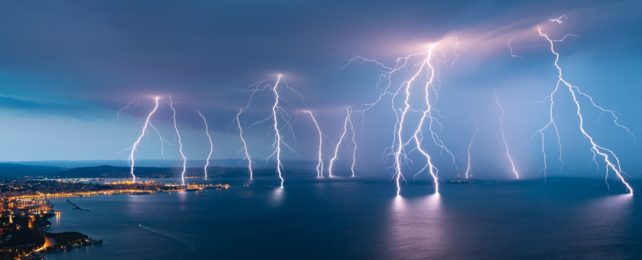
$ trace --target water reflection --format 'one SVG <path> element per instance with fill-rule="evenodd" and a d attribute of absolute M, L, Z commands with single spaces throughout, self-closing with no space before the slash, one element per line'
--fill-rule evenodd
<path fill-rule="evenodd" d="M 437 193 L 432 195 L 416 198 L 404 198 L 400 196 L 396 196 L 392 201 L 389 213 L 389 223 L 386 224 L 390 229 L 389 236 L 387 239 L 386 253 L 391 256 L 407 256 L 411 258 L 422 257 L 437 257 L 446 253 L 444 244 L 447 243 L 445 228 L 445 224 L 441 198 Z"/>
<path fill-rule="evenodd" d="M 632 217 L 633 201 L 633 197 L 627 193 L 623 195 L 619 195 L 602 197 L 589 203 L 582 209 L 584 218 L 582 221 L 587 223 L 591 223 L 594 227 L 599 229 L 602 228 L 611 233 L 617 229 L 621 229 L 626 228 L 626 224 Z"/>
<path fill-rule="evenodd" d="M 270 204 L 274 206 L 280 205 L 282 203 L 284 195 L 284 188 L 280 188 L 280 187 L 272 190 L 270 197 Z"/>

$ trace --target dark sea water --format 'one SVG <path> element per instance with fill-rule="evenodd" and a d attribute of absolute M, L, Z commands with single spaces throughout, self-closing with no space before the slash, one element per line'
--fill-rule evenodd
<path fill-rule="evenodd" d="M 233 188 L 225 191 L 209 190 L 200 192 L 164 193 L 149 195 L 121 195 L 70 199 L 89 212 L 74 209 L 63 199 L 53 200 L 56 208 L 62 212 L 61 219 L 52 219 L 52 231 L 79 231 L 104 240 L 104 245 L 49 254 L 48 259 L 328 259 L 583 259 L 642 259 L 642 199 L 638 196 L 621 195 L 623 190 L 613 182 L 609 191 L 602 181 L 565 179 L 514 183 L 473 183 L 459 184 L 443 183 L 441 196 L 431 195 L 433 188 L 429 183 L 410 183 L 405 186 L 403 198 L 396 198 L 394 184 L 386 181 L 339 180 L 335 181 L 287 181 L 285 190 L 274 189 L 273 181 L 257 182 L 247 188 L 232 179 Z M 633 186 L 642 189 L 642 185 L 636 182 Z"/>

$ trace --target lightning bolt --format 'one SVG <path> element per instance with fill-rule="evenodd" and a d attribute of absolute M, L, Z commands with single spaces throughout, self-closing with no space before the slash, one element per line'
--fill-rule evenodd
<path fill-rule="evenodd" d="M 521 57 L 519 55 L 515 54 L 512 46 L 512 39 L 510 39 L 507 41 L 507 45 L 508 47 L 510 52 L 510 56 L 513 58 L 520 59 Z"/>
<path fill-rule="evenodd" d="M 432 104 L 433 100 L 437 99 L 437 90 L 433 84 L 435 80 L 436 72 L 433 62 L 434 56 L 434 51 L 438 44 L 434 43 L 427 46 L 426 51 L 397 58 L 395 65 L 391 67 L 375 60 L 365 58 L 358 56 L 350 60 L 348 65 L 356 61 L 372 63 L 378 66 L 384 72 L 379 77 L 377 84 L 378 88 L 383 86 L 383 91 L 377 97 L 374 102 L 364 104 L 359 112 L 365 113 L 377 105 L 387 96 L 391 97 L 392 110 L 395 114 L 395 122 L 393 132 L 392 145 L 387 150 L 394 159 L 393 163 L 394 173 L 393 178 L 397 188 L 397 196 L 401 191 L 401 181 L 405 180 L 403 172 L 403 163 L 408 160 L 406 147 L 412 142 L 415 146 L 414 150 L 418 151 L 426 161 L 425 165 L 415 176 L 426 170 L 433 180 L 436 193 L 439 193 L 438 170 L 433 163 L 431 156 L 424 146 L 424 134 L 429 135 L 433 144 L 443 152 L 445 152 L 451 157 L 452 165 L 456 167 L 454 154 L 448 149 L 438 133 L 442 125 L 432 112 L 437 113 Z M 424 83 L 424 108 L 420 110 L 412 109 L 410 100 L 413 95 L 412 87 L 419 79 L 422 74 L 426 74 L 427 78 Z M 408 68 L 412 59 L 423 56 L 419 64 L 411 64 L 418 69 L 406 80 L 396 89 L 393 85 L 393 75 Z M 410 112 L 422 114 L 411 138 L 404 137 L 404 135 L 408 115 Z M 423 132 L 424 127 L 428 129 L 428 133 Z M 401 96 L 402 102 L 399 106 L 398 102 Z M 436 97 L 431 97 L 432 92 Z"/>
<path fill-rule="evenodd" d="M 334 168 L 335 163 L 338 158 L 339 150 L 341 145 L 347 134 L 348 130 L 348 125 L 351 125 L 351 119 L 352 109 L 349 105 L 347 108 L 346 106 L 346 116 L 344 120 L 343 129 L 334 149 L 333 155 L 329 163 L 328 172 L 329 177 L 332 178 L 336 176 L 333 174 Z"/>
<path fill-rule="evenodd" d="M 623 128 L 629 132 L 627 128 L 618 123 L 618 119 L 613 110 L 608 110 L 596 104 L 593 98 L 579 89 L 579 87 L 573 85 L 564 78 L 563 70 L 559 64 L 560 54 L 557 52 L 555 43 L 564 41 L 569 35 L 565 35 L 562 39 L 556 40 L 552 39 L 538 27 L 537 30 L 540 36 L 548 42 L 549 50 L 554 57 L 553 65 L 557 71 L 557 81 L 555 87 L 548 95 L 549 104 L 549 120 L 545 126 L 538 130 L 542 138 L 542 152 L 544 156 L 545 168 L 546 171 L 546 155 L 544 145 L 544 131 L 549 128 L 553 127 L 557 136 L 558 145 L 560 143 L 560 139 L 555 120 L 553 116 L 555 103 L 553 98 L 563 87 L 570 95 L 575 108 L 575 112 L 578 120 L 578 128 L 584 138 L 589 142 L 593 156 L 594 162 L 597 163 L 596 158 L 601 157 L 605 165 L 606 171 L 606 176 L 608 177 L 609 172 L 613 172 L 621 183 L 625 186 L 628 193 L 632 195 L 634 191 L 630 184 L 624 178 L 620 163 L 619 157 L 611 150 L 602 146 L 596 142 L 594 138 L 584 127 L 583 107 L 578 97 L 580 96 L 585 98 L 589 101 L 590 105 L 604 113 L 609 113 L 614 119 L 616 126 Z M 560 24 L 564 20 L 556 19 L 549 20 Z M 561 156 L 561 144 L 560 146 L 560 158 Z"/>
<path fill-rule="evenodd" d="M 514 175 L 516 179 L 520 179 L 520 175 L 518 170 L 517 170 L 513 159 L 508 145 L 506 140 L 505 131 L 504 120 L 505 112 L 503 107 L 500 102 L 496 92 L 494 94 L 495 102 L 497 106 L 500 111 L 500 131 L 504 148 L 505 148 L 505 154 L 511 166 L 511 170 Z"/>
<path fill-rule="evenodd" d="M 136 176 L 134 172 L 135 164 L 135 154 L 138 146 L 145 135 L 147 131 L 148 126 L 150 125 L 150 121 L 152 117 L 156 112 L 158 110 L 160 97 L 155 97 L 154 100 L 154 107 L 147 116 L 145 120 L 145 122 L 142 129 L 141 130 L 139 135 L 133 144 L 131 148 L 129 157 L 130 165 L 130 174 L 132 177 L 132 182 L 136 183 Z"/>
<path fill-rule="evenodd" d="M 281 81 L 283 75 L 279 74 L 275 83 L 271 89 L 274 96 L 274 101 L 272 109 L 273 128 L 275 132 L 273 146 L 274 150 L 273 154 L 276 161 L 276 170 L 278 177 L 280 181 L 280 188 L 283 189 L 284 187 L 284 180 L 282 172 L 283 166 L 281 159 L 281 152 L 282 138 L 279 127 L 279 123 L 278 116 L 281 109 L 279 105 L 280 98 L 279 91 L 279 84 Z"/>
<path fill-rule="evenodd" d="M 426 119 L 430 121 L 432 125 L 432 119 L 431 115 L 432 107 L 430 97 L 430 92 L 435 76 L 435 69 L 432 63 L 433 50 L 436 46 L 435 44 L 431 44 L 428 48 L 428 53 L 424 63 L 428 68 L 429 78 L 424 85 L 424 95 L 425 109 L 421 113 L 421 117 L 417 126 L 413 134 L 413 138 L 417 150 L 426 159 L 426 166 L 420 172 L 427 169 L 433 181 L 435 188 L 435 193 L 439 194 L 438 170 L 433 164 L 431 156 L 423 147 L 423 130 Z M 431 134 L 433 133 L 431 127 Z M 405 102 L 407 103 L 407 98 Z"/>
<path fill-rule="evenodd" d="M 138 103 L 138 99 L 133 99 L 124 106 L 119 109 L 116 114 L 116 120 L 119 120 L 122 113 L 123 112 L 136 103 L 136 104 Z"/>
<path fill-rule="evenodd" d="M 565 15 L 560 15 L 562 16 L 557 16 L 559 17 L 549 19 L 548 21 L 551 22 L 559 24 L 562 24 L 569 18 Z"/>
<path fill-rule="evenodd" d="M 323 134 L 320 127 L 318 122 L 315 117 L 312 111 L 308 110 L 304 110 L 303 112 L 307 114 L 309 116 L 313 123 L 317 131 L 318 137 L 318 142 L 317 161 L 316 170 L 317 174 L 317 178 L 323 178 L 324 165 L 323 158 Z"/>
<path fill-rule="evenodd" d="M 245 106 L 240 108 L 238 113 L 236 114 L 235 121 L 237 126 L 239 130 L 239 138 L 241 142 L 242 146 L 242 151 L 244 158 L 247 162 L 248 173 L 249 177 L 249 182 L 252 182 L 254 179 L 253 174 L 254 164 L 251 157 L 246 139 L 245 140 L 244 129 L 240 120 L 241 115 L 248 109 L 255 95 L 259 88 L 257 87 L 252 90 Z M 264 82 L 262 81 L 255 84 L 258 86 Z"/>
<path fill-rule="evenodd" d="M 358 147 L 357 146 L 356 137 L 356 133 L 354 127 L 354 126 L 351 115 L 352 113 L 352 109 L 353 108 L 349 107 L 350 108 L 349 117 L 348 116 L 349 122 L 351 135 L 352 151 L 351 165 L 350 168 L 351 172 L 351 176 L 352 178 L 356 177 L 355 171 L 356 163 L 356 155 Z"/>
<path fill-rule="evenodd" d="M 208 168 L 210 164 L 210 160 L 212 156 L 213 152 L 213 145 L 212 138 L 209 131 L 209 127 L 206 119 L 204 115 L 199 111 L 197 111 L 198 115 L 202 118 L 205 128 L 205 132 L 209 142 L 209 150 L 204 168 L 204 178 L 207 179 L 208 177 Z"/>
<path fill-rule="evenodd" d="M 279 116 L 284 120 L 284 123 L 294 138 L 294 136 L 289 119 L 289 115 L 285 111 L 283 107 L 281 107 L 280 102 L 283 101 L 289 104 L 288 100 L 281 100 L 279 90 L 283 87 L 291 91 L 300 97 L 303 103 L 305 104 L 303 97 L 299 92 L 288 86 L 280 73 L 274 85 L 262 84 L 266 82 L 264 80 L 253 85 L 257 86 L 251 89 L 249 98 L 245 106 L 240 109 L 235 118 L 236 124 L 239 129 L 239 135 L 242 145 L 242 150 L 244 157 L 248 164 L 248 170 L 250 177 L 250 181 L 253 181 L 253 173 L 254 163 L 251 158 L 248 147 L 247 140 L 245 139 L 244 130 L 240 120 L 241 115 L 248 109 L 254 97 L 257 92 L 269 89 L 271 91 L 274 98 L 274 102 L 269 116 L 250 125 L 250 128 L 265 122 L 272 121 L 272 128 L 275 133 L 274 141 L 272 145 L 273 151 L 268 157 L 268 159 L 273 158 L 277 161 L 277 172 L 280 182 L 280 187 L 283 188 L 284 179 L 283 176 L 283 165 L 281 159 L 281 153 L 282 147 L 296 153 L 293 148 L 283 141 L 280 129 L 281 127 Z"/>
<path fill-rule="evenodd" d="M 173 147 L 173 144 L 163 137 L 161 133 L 154 125 L 150 120 L 149 125 L 149 127 L 154 131 L 159 138 L 161 149 L 161 157 L 164 161 L 165 157 L 165 144 L 172 145 Z M 137 106 L 139 101 L 138 99 L 133 99 L 128 103 L 124 106 L 119 109 L 116 114 L 116 121 L 120 120 L 120 115 L 125 111 L 131 107 L 133 106 Z M 123 150 L 124 151 L 131 150 L 132 148 L 133 147 L 129 147 Z"/>
<path fill-rule="evenodd" d="M 241 124 L 240 119 L 241 114 L 245 111 L 245 108 L 241 108 L 237 114 L 235 119 L 237 126 L 239 130 L 239 137 L 241 141 L 242 145 L 242 150 L 244 157 L 244 158 L 247 162 L 247 165 L 249 177 L 249 181 L 253 181 L 253 162 L 251 158 L 246 140 L 244 136 L 244 133 L 243 128 Z"/>
<path fill-rule="evenodd" d="M 438 171 L 432 161 L 431 155 L 427 152 L 423 146 L 423 129 L 427 119 L 429 122 L 429 131 L 433 141 L 440 148 L 445 149 L 443 143 L 433 128 L 435 120 L 431 114 L 432 108 L 430 93 L 435 77 L 435 69 L 432 63 L 434 50 L 437 44 L 430 44 L 427 49 L 425 56 L 415 73 L 406 81 L 402 85 L 404 96 L 403 104 L 399 119 L 395 128 L 396 132 L 395 150 L 393 153 L 394 157 L 395 179 L 397 190 L 397 196 L 400 196 L 401 190 L 401 181 L 405 179 L 402 168 L 403 160 L 406 155 L 406 147 L 410 141 L 414 140 L 415 148 L 426 159 L 426 165 L 418 173 L 426 169 L 433 180 L 435 188 L 435 193 L 439 195 L 439 188 Z M 411 109 L 410 99 L 412 95 L 411 89 L 417 79 L 424 71 L 428 74 L 428 78 L 424 84 L 424 109 L 417 112 L 421 112 L 421 117 L 413 133 L 412 140 L 405 140 L 403 134 L 408 113 L 415 111 Z M 451 155 L 450 151 L 446 149 Z"/>
<path fill-rule="evenodd" d="M 158 129 L 152 123 L 150 120 L 149 126 L 157 135 L 159 137 L 159 141 L 161 146 L 161 157 L 164 161 L 165 157 L 165 144 L 171 145 L 172 146 L 174 145 L 165 138 L 162 135 Z"/>
<path fill-rule="evenodd" d="M 471 149 L 478 133 L 478 125 L 477 127 L 476 125 L 475 130 L 469 143 L 467 147 L 467 164 L 465 174 L 465 179 L 468 180 L 471 176 L 472 169 L 471 162 Z"/>
<path fill-rule="evenodd" d="M 187 166 L 187 159 L 184 153 L 183 148 L 182 137 L 180 133 L 179 129 L 177 125 L 176 112 L 171 96 L 169 98 L 170 107 L 172 111 L 173 115 L 172 114 L 174 128 L 177 138 L 179 146 L 179 152 L 181 159 L 182 163 L 181 176 L 181 184 L 185 186 L 185 177 Z"/>

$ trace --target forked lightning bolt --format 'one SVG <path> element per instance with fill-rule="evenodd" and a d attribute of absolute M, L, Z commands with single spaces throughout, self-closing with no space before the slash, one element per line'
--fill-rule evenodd
<path fill-rule="evenodd" d="M 173 115 L 172 117 L 173 119 L 173 124 L 179 146 L 178 148 L 182 163 L 181 172 L 181 184 L 185 186 L 185 176 L 187 168 L 187 159 L 184 153 L 183 148 L 182 137 L 180 133 L 179 129 L 177 125 L 176 112 L 171 96 L 169 98 L 170 107 L 172 111 Z"/>
<path fill-rule="evenodd" d="M 328 170 L 328 176 L 331 178 L 335 177 L 334 172 L 334 168 L 336 161 L 338 158 L 340 148 L 346 136 L 348 131 L 348 127 L 351 123 L 350 124 L 351 120 L 352 109 L 350 106 L 346 107 L 346 114 L 341 134 L 335 146 L 333 153 L 333 155 L 329 163 Z"/>
<path fill-rule="evenodd" d="M 269 89 L 274 99 L 274 103 L 272 104 L 270 116 L 253 123 L 248 127 L 253 127 L 262 123 L 272 121 L 272 128 L 274 132 L 274 141 L 272 145 L 273 150 L 267 158 L 274 158 L 277 164 L 276 171 L 280 181 L 280 188 L 283 188 L 284 181 L 283 174 L 283 164 L 281 158 L 282 148 L 285 148 L 296 153 L 293 148 L 284 142 L 282 136 L 281 131 L 282 123 L 288 128 L 293 135 L 291 127 L 291 122 L 289 122 L 289 116 L 281 105 L 281 97 L 279 92 L 281 88 L 287 89 L 298 95 L 304 103 L 302 96 L 299 92 L 289 87 L 280 73 L 276 81 L 273 85 L 263 84 L 265 81 L 258 82 L 250 92 L 251 94 L 245 106 L 240 109 L 235 118 L 236 124 L 239 129 L 239 135 L 242 145 L 242 150 L 244 157 L 248 164 L 248 170 L 251 182 L 253 179 L 253 173 L 254 163 L 251 158 L 247 141 L 245 137 L 244 130 L 240 120 L 242 115 L 250 106 L 254 97 L 257 92 Z M 283 100 L 288 104 L 287 100 Z M 283 123 L 280 119 L 284 119 Z"/>
<path fill-rule="evenodd" d="M 439 193 L 438 169 L 434 166 L 430 155 L 423 146 L 423 130 L 426 120 L 429 120 L 429 127 L 431 136 L 433 140 L 438 146 L 442 144 L 440 140 L 436 138 L 436 133 L 432 130 L 433 118 L 431 115 L 432 108 L 430 96 L 430 92 L 435 76 L 435 69 L 433 65 L 433 54 L 436 44 L 430 44 L 427 48 L 424 58 L 418 68 L 409 79 L 404 82 L 402 86 L 404 96 L 402 109 L 399 115 L 399 119 L 395 128 L 396 132 L 395 151 L 393 152 L 394 158 L 395 175 L 395 180 L 397 188 L 397 197 L 401 192 L 401 181 L 405 179 L 403 172 L 403 160 L 406 155 L 406 146 L 412 141 L 414 141 L 415 147 L 422 155 L 426 161 L 426 165 L 419 171 L 427 170 L 433 180 L 435 187 L 435 193 Z M 421 112 L 421 117 L 413 133 L 412 139 L 406 140 L 403 134 L 408 114 L 412 111 L 410 101 L 412 94 L 412 88 L 419 77 L 424 72 L 428 73 L 428 79 L 424 84 L 424 108 Z"/>
<path fill-rule="evenodd" d="M 425 64 L 428 68 L 429 77 L 424 86 L 424 102 L 425 108 L 421 113 L 421 117 L 417 126 L 413 134 L 413 138 L 416 148 L 426 160 L 426 166 L 420 171 L 427 170 L 433 180 L 433 183 L 435 187 L 435 193 L 439 194 L 438 170 L 433 163 L 430 155 L 423 146 L 423 130 L 426 120 L 433 120 L 430 114 L 432 110 L 430 95 L 430 91 L 435 77 L 435 69 L 432 63 L 432 59 L 433 51 L 436 45 L 433 44 L 428 47 L 428 55 L 425 61 Z"/>
<path fill-rule="evenodd" d="M 165 144 L 174 145 L 165 138 L 162 135 L 160 131 L 156 128 L 154 124 L 150 121 L 149 123 L 149 127 L 154 131 L 159 138 L 161 151 L 161 157 L 164 161 L 165 157 Z M 133 99 L 128 103 L 124 106 L 119 109 L 116 114 L 116 120 L 119 120 L 122 113 L 131 107 L 134 106 L 138 105 L 139 100 L 137 99 Z M 132 150 L 132 146 L 127 148 L 123 150 Z"/>
<path fill-rule="evenodd" d="M 308 110 L 304 110 L 303 112 L 309 115 L 317 131 L 318 137 L 318 142 L 317 161 L 316 170 L 317 174 L 317 178 L 323 178 L 324 167 L 323 156 L 323 133 L 316 118 L 315 117 L 312 111 Z"/>
<path fill-rule="evenodd" d="M 394 160 L 393 164 L 394 172 L 393 178 L 396 184 L 398 196 L 401 192 L 401 183 L 405 178 L 403 172 L 403 165 L 407 159 L 407 153 L 413 150 L 405 148 L 410 144 L 414 143 L 414 150 L 418 151 L 426 159 L 426 164 L 416 175 L 426 170 L 433 181 L 437 194 L 439 190 L 438 170 L 433 163 L 431 157 L 424 144 L 424 134 L 429 135 L 434 145 L 442 151 L 447 153 L 452 158 L 452 164 L 456 167 L 454 154 L 449 150 L 439 136 L 437 127 L 441 127 L 441 124 L 433 114 L 435 110 L 432 104 L 436 97 L 431 97 L 431 93 L 437 94 L 437 90 L 433 85 L 436 75 L 436 71 L 433 63 L 434 51 L 438 43 L 427 45 L 426 51 L 397 58 L 395 66 L 391 67 L 377 61 L 361 57 L 356 57 L 350 60 L 349 64 L 356 61 L 374 63 L 384 71 L 379 77 L 378 86 L 383 86 L 383 92 L 377 97 L 375 101 L 364 105 L 358 112 L 365 113 L 381 102 L 387 96 L 391 97 L 392 110 L 395 114 L 395 122 L 393 132 L 392 144 L 389 150 Z M 423 109 L 412 109 L 411 100 L 414 92 L 413 87 L 421 79 L 424 86 Z M 409 138 L 404 135 L 409 113 L 421 113 L 419 121 L 412 130 L 413 135 Z M 406 80 L 397 88 L 393 87 L 393 75 L 403 71 L 411 67 L 416 68 Z M 420 64 L 412 64 L 411 60 L 421 57 Z M 427 75 L 425 81 L 421 78 L 423 74 Z M 402 102 L 399 106 L 398 102 L 401 96 Z M 424 128 L 428 129 L 428 133 L 424 133 Z"/>
<path fill-rule="evenodd" d="M 152 117 L 156 112 L 158 109 L 159 105 L 160 97 L 155 97 L 154 100 L 154 107 L 151 111 L 147 116 L 145 120 L 145 122 L 142 129 L 141 130 L 139 135 L 133 144 L 130 151 L 129 162 L 130 160 L 130 174 L 132 178 L 132 182 L 136 182 L 136 176 L 134 172 L 135 166 L 135 154 L 138 146 L 145 135 L 147 131 L 148 126 L 150 125 L 150 121 Z"/>
<path fill-rule="evenodd" d="M 204 167 L 204 178 L 207 179 L 208 177 L 208 169 L 213 152 L 213 143 L 211 135 L 209 131 L 209 127 L 206 119 L 204 115 L 199 111 L 197 111 L 197 112 L 202 119 L 205 127 L 205 132 L 209 142 L 209 150 Z"/>
<path fill-rule="evenodd" d="M 557 52 L 555 43 L 564 41 L 568 35 L 559 40 L 552 39 L 538 27 L 537 29 L 540 36 L 548 42 L 549 50 L 554 57 L 553 65 L 557 71 L 557 81 L 554 89 L 549 93 L 548 98 L 550 103 L 549 110 L 549 122 L 538 131 L 542 137 L 542 151 L 544 158 L 546 168 L 546 153 L 544 147 L 544 131 L 553 127 L 559 144 L 559 132 L 553 115 L 555 105 L 554 98 L 556 94 L 564 89 L 570 94 L 578 121 L 578 128 L 584 138 L 589 142 L 594 159 L 597 164 L 596 157 L 601 157 L 605 165 L 607 177 L 610 171 L 616 175 L 618 180 L 625 186 L 629 194 L 633 194 L 634 190 L 624 177 L 619 158 L 613 151 L 598 144 L 594 137 L 588 133 L 584 126 L 584 122 L 583 107 L 578 97 L 583 97 L 587 99 L 590 105 L 604 113 L 609 113 L 614 119 L 614 123 L 619 127 L 629 130 L 617 122 L 617 118 L 614 111 L 605 109 L 595 103 L 593 98 L 579 89 L 579 87 L 573 85 L 564 78 L 563 71 L 559 64 L 560 54 Z M 561 23 L 559 19 L 552 19 L 551 22 Z"/>
<path fill-rule="evenodd" d="M 495 101 L 497 106 L 500 111 L 500 130 L 502 141 L 505 151 L 505 155 L 510 164 L 511 168 L 511 170 L 516 179 L 520 179 L 520 175 L 519 172 L 516 167 L 507 142 L 505 132 L 504 120 L 505 112 L 503 106 L 502 106 L 496 93 L 494 95 Z"/>

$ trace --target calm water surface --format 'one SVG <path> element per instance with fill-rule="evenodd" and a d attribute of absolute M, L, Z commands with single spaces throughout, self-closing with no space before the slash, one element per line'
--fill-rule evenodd
<path fill-rule="evenodd" d="M 395 198 L 394 186 L 391 182 L 359 181 L 289 181 L 285 190 L 274 189 L 273 182 L 258 182 L 248 187 L 228 179 L 233 183 L 233 189 L 225 191 L 210 190 L 201 192 L 165 193 L 150 195 L 122 195 L 71 199 L 75 203 L 89 211 L 74 210 L 64 199 L 52 200 L 56 208 L 62 212 L 61 218 L 53 220 L 52 232 L 78 231 L 104 240 L 104 245 L 50 254 L 47 259 L 204 259 L 208 258 L 237 259 L 362 259 L 476 259 L 554 258 L 642 259 L 642 204 L 637 196 L 618 195 L 615 186 L 610 192 L 600 180 L 560 180 L 547 182 L 442 184 L 442 196 L 431 195 L 432 189 L 428 183 L 407 184 L 403 198 Z"/>

